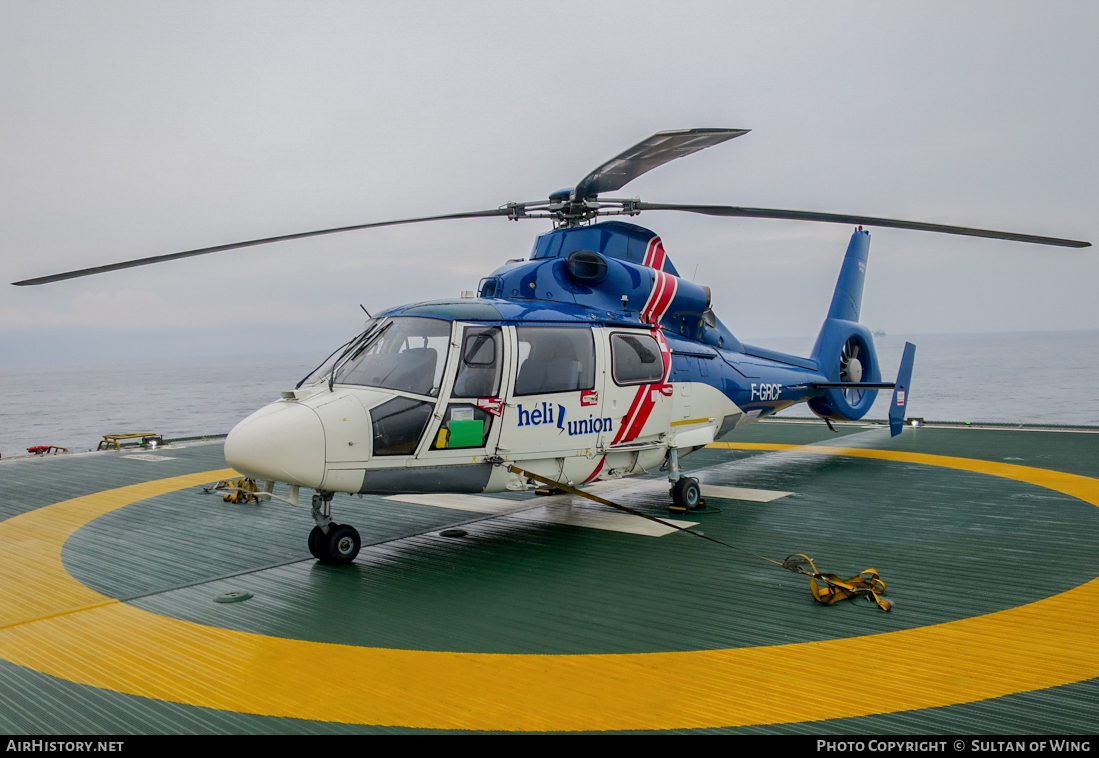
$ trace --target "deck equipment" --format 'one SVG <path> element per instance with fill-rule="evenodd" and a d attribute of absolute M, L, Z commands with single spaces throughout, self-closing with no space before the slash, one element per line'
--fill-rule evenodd
<path fill-rule="evenodd" d="M 39 445 L 29 447 L 26 449 L 28 453 L 35 455 L 57 454 L 59 452 L 68 452 L 68 448 L 54 445 Z"/>
<path fill-rule="evenodd" d="M 105 434 L 97 447 L 97 450 L 107 450 L 111 449 L 120 450 L 124 447 L 131 446 L 145 447 L 150 446 L 155 447 L 163 443 L 163 438 L 158 433 L 144 432 L 139 433 Z M 133 443 L 132 440 L 141 440 Z"/>

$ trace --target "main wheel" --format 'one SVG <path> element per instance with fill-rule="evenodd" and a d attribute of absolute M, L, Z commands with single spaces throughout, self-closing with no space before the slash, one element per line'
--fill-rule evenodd
<path fill-rule="evenodd" d="M 680 508 L 688 510 L 695 510 L 702 507 L 700 486 L 697 479 L 686 477 L 682 477 L 674 483 L 672 490 L 672 496 L 674 505 Z"/>
<path fill-rule="evenodd" d="M 314 526 L 308 537 L 308 545 L 310 553 L 320 561 L 324 554 L 321 544 L 326 535 L 320 526 Z"/>
<path fill-rule="evenodd" d="M 358 554 L 361 546 L 360 535 L 353 526 L 332 524 L 329 531 L 319 543 L 319 552 L 324 553 L 319 559 L 323 563 L 331 565 L 345 565 L 351 563 Z"/>

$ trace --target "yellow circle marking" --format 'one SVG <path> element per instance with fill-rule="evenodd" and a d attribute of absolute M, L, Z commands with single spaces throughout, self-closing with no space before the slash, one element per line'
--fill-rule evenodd
<path fill-rule="evenodd" d="M 234 475 L 222 469 L 109 490 L 55 504 L 0 522 L 0 658 L 70 681 L 149 698 L 224 710 L 335 722 L 474 730 L 628 730 L 731 726 L 820 720 L 952 705 L 1099 677 L 1099 646 L 1095 642 L 1099 604 L 1099 579 L 1040 601 L 999 612 L 915 629 L 852 638 L 762 647 L 636 654 L 556 655 L 461 653 L 370 648 L 287 639 L 217 628 L 161 616 L 101 595 L 76 581 L 62 568 L 61 550 L 68 537 L 91 519 L 140 500 Z M 810 453 L 905 461 L 984 473 L 1046 487 L 1099 505 L 1099 479 L 1011 464 L 903 452 L 814 446 L 799 448 Z M 783 450 L 798 446 L 718 443 L 727 448 Z"/>

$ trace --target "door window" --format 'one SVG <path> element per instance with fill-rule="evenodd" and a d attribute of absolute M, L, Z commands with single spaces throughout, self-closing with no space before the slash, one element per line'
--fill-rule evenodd
<path fill-rule="evenodd" d="M 519 366 L 514 395 L 529 395 L 576 391 L 595 388 L 595 351 L 591 328 L 549 327 L 518 327 L 516 331 L 519 349 Z"/>
<path fill-rule="evenodd" d="M 493 416 L 484 410 L 470 403 L 451 403 L 447 408 L 442 422 L 431 446 L 432 450 L 467 448 L 482 448 L 486 445 L 491 428 Z"/>
<path fill-rule="evenodd" d="M 646 334 L 612 334 L 611 339 L 612 373 L 615 383 L 621 386 L 657 382 L 661 382 L 664 376 L 665 368 L 659 345 L 655 339 Z"/>
<path fill-rule="evenodd" d="M 487 398 L 496 397 L 500 386 L 502 359 L 502 340 L 500 327 L 472 327 L 465 327 L 459 364 L 452 394 L 455 398 Z"/>

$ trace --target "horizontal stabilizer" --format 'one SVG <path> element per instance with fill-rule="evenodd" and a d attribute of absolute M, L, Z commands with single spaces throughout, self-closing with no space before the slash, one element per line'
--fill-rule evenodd
<path fill-rule="evenodd" d="M 809 386 L 815 389 L 819 388 L 830 389 L 855 389 L 859 390 L 876 389 L 894 389 L 896 385 L 892 383 L 851 382 L 830 382 L 828 383 L 812 383 Z"/>
<path fill-rule="evenodd" d="M 905 416 L 907 403 L 910 396 L 910 389 L 916 345 L 906 342 L 888 415 L 890 426 L 891 436 L 896 436 L 901 433 Z"/>

